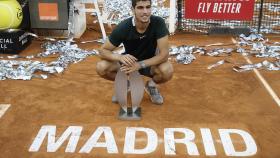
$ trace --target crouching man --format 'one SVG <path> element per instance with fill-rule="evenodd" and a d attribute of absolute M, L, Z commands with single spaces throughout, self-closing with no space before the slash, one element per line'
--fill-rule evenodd
<path fill-rule="evenodd" d="M 163 19 L 159 17 L 151 15 L 151 0 L 132 0 L 132 9 L 134 16 L 123 21 L 117 25 L 109 37 L 109 38 L 101 47 L 99 51 L 101 59 L 97 64 L 96 69 L 97 73 L 102 77 L 109 80 L 114 81 L 116 74 L 119 69 L 127 74 L 138 70 L 141 74 L 150 78 L 145 85 L 145 89 L 154 104 L 163 104 L 163 98 L 157 88 L 157 84 L 163 83 L 168 81 L 172 78 L 173 72 L 173 68 L 171 64 L 168 60 L 169 53 L 168 42 L 168 30 Z M 125 48 L 125 53 L 121 54 L 113 54 L 112 51 L 121 44 L 122 42 Z M 113 94 L 112 102 L 117 102 L 116 98 Z"/>

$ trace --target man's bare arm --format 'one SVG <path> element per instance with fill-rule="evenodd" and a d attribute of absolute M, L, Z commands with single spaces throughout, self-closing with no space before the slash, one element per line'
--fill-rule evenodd
<path fill-rule="evenodd" d="M 124 64 L 130 66 L 134 64 L 137 60 L 134 56 L 128 54 L 124 55 L 113 53 L 113 50 L 117 47 L 115 46 L 108 40 L 106 40 L 106 41 L 101 47 L 99 50 L 101 59 L 112 61 L 119 61 Z"/>
<path fill-rule="evenodd" d="M 108 40 L 106 40 L 104 44 L 103 44 L 99 50 L 99 55 L 101 59 L 112 61 L 119 61 L 119 56 L 121 55 L 117 54 L 113 54 L 113 50 L 117 47 L 115 46 Z"/>

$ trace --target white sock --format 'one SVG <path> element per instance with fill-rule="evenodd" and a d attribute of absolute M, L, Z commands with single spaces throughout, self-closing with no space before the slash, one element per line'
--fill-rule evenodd
<path fill-rule="evenodd" d="M 152 79 L 148 81 L 148 85 L 150 86 L 154 86 L 152 87 L 156 86 L 156 84 Z"/>

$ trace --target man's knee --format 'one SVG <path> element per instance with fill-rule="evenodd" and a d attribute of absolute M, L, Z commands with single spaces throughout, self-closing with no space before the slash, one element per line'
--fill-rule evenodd
<path fill-rule="evenodd" d="M 162 78 L 165 82 L 171 80 L 173 75 L 173 71 L 174 72 L 172 64 L 168 62 L 164 63 L 159 66 L 159 69 L 162 75 Z"/>
<path fill-rule="evenodd" d="M 109 66 L 108 62 L 103 60 L 102 60 L 98 62 L 97 61 L 96 68 L 96 72 L 99 74 L 97 75 L 104 76 L 107 74 L 107 70 Z"/>

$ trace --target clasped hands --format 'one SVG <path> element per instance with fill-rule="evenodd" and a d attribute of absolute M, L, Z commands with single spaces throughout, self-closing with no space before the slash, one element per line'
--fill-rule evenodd
<path fill-rule="evenodd" d="M 124 54 L 126 55 L 121 55 L 119 60 L 121 63 L 121 67 L 120 69 L 121 71 L 126 73 L 127 74 L 132 73 L 130 72 L 138 71 L 141 67 L 139 63 L 137 62 L 137 58 L 136 58 L 133 56 L 129 54 Z"/>

